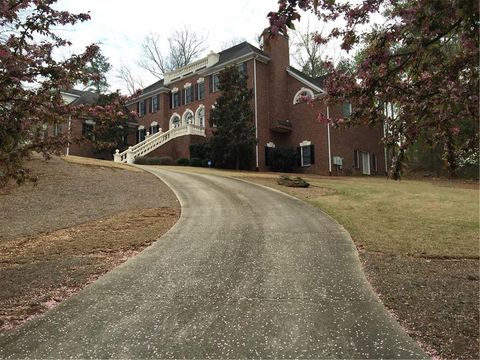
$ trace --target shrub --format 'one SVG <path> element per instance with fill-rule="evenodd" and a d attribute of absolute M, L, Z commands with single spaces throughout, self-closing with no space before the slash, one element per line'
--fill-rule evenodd
<path fill-rule="evenodd" d="M 190 160 L 190 166 L 195 167 L 199 167 L 203 166 L 202 163 L 202 159 L 197 157 L 192 157 Z"/>
<path fill-rule="evenodd" d="M 177 165 L 182 166 L 189 166 L 190 164 L 190 163 L 189 159 L 185 158 L 180 158 L 178 159 L 177 160 Z"/>
<path fill-rule="evenodd" d="M 209 167 L 208 162 L 211 160 L 209 159 L 203 159 L 202 162 L 202 167 Z M 214 167 L 213 160 L 212 163 L 211 167 L 213 168 Z"/>
<path fill-rule="evenodd" d="M 135 164 L 144 165 L 175 165 L 174 161 L 171 157 L 167 156 L 163 156 L 165 157 L 140 157 L 136 158 L 134 162 Z"/>
<path fill-rule="evenodd" d="M 269 167 L 271 171 L 280 172 L 293 172 L 297 166 L 298 160 L 298 155 L 295 149 L 288 147 L 279 147 L 270 149 L 270 165 Z"/>
<path fill-rule="evenodd" d="M 210 143 L 208 142 L 204 142 L 206 143 L 192 144 L 189 146 L 190 154 L 190 158 L 196 158 L 205 159 L 210 157 Z"/>

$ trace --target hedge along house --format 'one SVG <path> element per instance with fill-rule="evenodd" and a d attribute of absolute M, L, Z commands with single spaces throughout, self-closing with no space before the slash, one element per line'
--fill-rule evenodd
<path fill-rule="evenodd" d="M 263 51 L 246 42 L 241 43 L 217 54 L 213 53 L 202 59 L 166 74 L 163 79 L 143 89 L 142 95 L 128 104 L 129 109 L 138 112 L 138 128 L 136 134 L 129 137 L 129 149 L 121 153 L 117 151 L 114 157 L 115 161 L 131 163 L 139 156 L 169 156 L 175 159 L 189 157 L 189 145 L 205 141 L 211 136 L 215 125 L 210 122 L 210 114 L 220 93 L 218 89 L 218 73 L 228 66 L 236 66 L 248 76 L 247 85 L 254 90 L 253 108 L 257 139 L 253 169 L 268 171 L 272 149 L 278 147 L 295 147 L 299 154 L 299 165 L 304 172 L 324 174 L 363 174 L 367 175 L 385 173 L 386 165 L 383 147 L 380 142 L 383 132 L 381 127 L 375 128 L 359 127 L 351 129 L 334 129 L 316 119 L 320 111 L 326 116 L 345 117 L 351 113 L 352 105 L 348 103 L 327 107 L 318 100 L 322 97 L 325 78 L 312 78 L 290 66 L 289 61 L 289 42 L 287 36 L 280 35 L 273 38 L 265 38 Z M 309 104 L 303 100 L 307 97 L 315 100 Z"/>

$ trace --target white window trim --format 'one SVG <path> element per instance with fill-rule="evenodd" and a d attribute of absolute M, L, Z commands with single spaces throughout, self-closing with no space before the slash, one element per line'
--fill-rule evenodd
<path fill-rule="evenodd" d="M 205 80 L 203 77 L 201 77 L 197 80 L 197 84 L 203 83 Z"/>
<path fill-rule="evenodd" d="M 311 146 L 311 141 L 305 140 L 299 144 L 300 146 L 300 150 L 301 166 L 303 167 L 307 167 L 312 165 L 311 162 L 308 164 L 304 164 L 303 155 L 303 148 Z M 310 153 L 310 157 L 311 159 L 311 155 Z"/>
<path fill-rule="evenodd" d="M 274 143 L 272 142 L 268 142 L 267 144 L 266 142 L 266 147 L 271 148 L 275 148 L 276 147 Z"/>
<path fill-rule="evenodd" d="M 159 110 L 157 109 L 154 110 L 154 106 L 153 108 L 154 103 L 153 98 L 157 99 L 157 105 L 159 108 L 159 100 L 158 95 L 155 95 L 151 97 L 151 113 L 157 112 Z"/>
<path fill-rule="evenodd" d="M 303 102 L 301 101 L 300 100 L 301 94 L 306 91 L 312 100 L 314 99 L 314 94 L 312 90 L 308 88 L 304 87 L 302 87 L 295 95 L 293 99 L 293 104 L 295 105 Z"/>
<path fill-rule="evenodd" d="M 202 111 L 202 108 L 204 112 L 203 127 L 205 127 L 205 119 L 206 115 L 205 111 L 205 107 L 202 103 L 197 109 L 195 112 L 194 120 L 196 125 L 201 126 L 200 121 L 199 114 L 201 109 Z"/>
<path fill-rule="evenodd" d="M 187 82 L 184 86 L 185 90 L 187 88 L 189 88 L 193 85 L 189 82 Z"/>
<path fill-rule="evenodd" d="M 170 118 L 169 123 L 169 129 L 173 129 L 173 119 L 174 121 L 175 117 L 178 117 L 180 120 L 180 126 L 182 126 L 182 118 L 178 113 L 174 113 Z"/>
<path fill-rule="evenodd" d="M 190 114 L 192 115 L 193 123 L 195 122 L 195 115 L 191 109 L 187 108 L 184 113 L 182 117 L 182 124 L 187 124 L 187 115 Z"/>

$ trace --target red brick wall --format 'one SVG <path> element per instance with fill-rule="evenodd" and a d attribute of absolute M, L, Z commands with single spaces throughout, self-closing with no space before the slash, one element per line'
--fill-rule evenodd
<path fill-rule="evenodd" d="M 205 137 L 192 135 L 178 137 L 173 139 L 168 142 L 147 155 L 147 157 L 155 157 L 170 156 L 173 160 L 177 160 L 181 158 L 190 158 L 189 145 L 194 144 L 205 142 L 206 138 Z"/>

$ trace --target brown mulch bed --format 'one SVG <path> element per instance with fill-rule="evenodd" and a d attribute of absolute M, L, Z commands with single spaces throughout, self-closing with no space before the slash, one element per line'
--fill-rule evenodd
<path fill-rule="evenodd" d="M 413 338 L 421 343 L 423 347 L 432 355 L 444 359 L 476 359 L 480 358 L 479 349 L 479 259 L 430 259 L 396 256 L 361 251 L 360 255 L 366 272 L 370 282 L 385 305 Z"/>
<path fill-rule="evenodd" d="M 0 210 L 5 212 L 8 218 L 0 217 L 0 331 L 6 331 L 50 309 L 66 298 L 77 292 L 103 274 L 126 260 L 157 240 L 175 224 L 181 214 L 177 199 L 167 186 L 152 175 L 140 172 L 102 167 L 71 164 L 59 159 L 47 163 L 37 160 L 31 163 L 42 174 L 38 186 L 13 187 L 0 194 Z"/>

